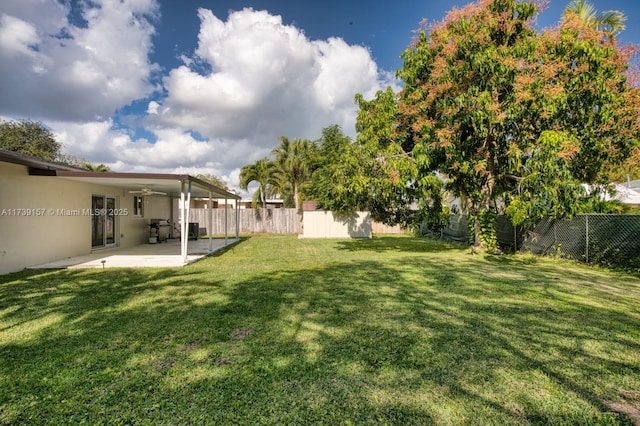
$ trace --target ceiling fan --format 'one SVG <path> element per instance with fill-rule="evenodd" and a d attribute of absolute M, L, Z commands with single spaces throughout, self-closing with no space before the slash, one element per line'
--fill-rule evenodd
<path fill-rule="evenodd" d="M 147 185 L 143 185 L 145 186 L 140 190 L 133 190 L 129 191 L 129 193 L 134 194 L 141 194 L 142 196 L 157 195 L 166 195 L 166 193 L 164 192 L 154 191 L 150 189 L 149 189 Z"/>

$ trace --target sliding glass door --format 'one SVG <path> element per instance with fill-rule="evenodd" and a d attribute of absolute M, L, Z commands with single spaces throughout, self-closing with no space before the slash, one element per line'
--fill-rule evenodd
<path fill-rule="evenodd" d="M 115 245 L 115 235 L 116 228 L 114 211 L 116 207 L 115 198 L 101 195 L 93 195 L 91 205 L 92 248 L 107 247 L 105 246 Z"/>

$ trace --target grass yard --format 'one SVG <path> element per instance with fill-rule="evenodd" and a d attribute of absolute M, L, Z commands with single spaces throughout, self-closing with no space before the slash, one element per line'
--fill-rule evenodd
<path fill-rule="evenodd" d="M 631 424 L 640 422 L 640 278 L 615 272 L 535 257 L 472 255 L 467 248 L 408 237 L 378 237 L 368 241 L 300 240 L 293 236 L 259 236 L 253 236 L 221 254 L 180 269 L 127 269 L 36 271 L 0 276 L 0 424 L 336 424 Z"/>

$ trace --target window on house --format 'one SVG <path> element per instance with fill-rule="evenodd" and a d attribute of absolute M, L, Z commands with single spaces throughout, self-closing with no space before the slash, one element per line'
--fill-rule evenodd
<path fill-rule="evenodd" d="M 142 196 L 134 196 L 133 199 L 133 204 L 134 202 L 133 208 L 133 212 L 134 216 L 143 216 L 143 211 L 144 201 Z"/>

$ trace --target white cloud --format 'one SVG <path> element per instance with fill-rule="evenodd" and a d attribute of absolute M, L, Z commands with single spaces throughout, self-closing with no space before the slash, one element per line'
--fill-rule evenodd
<path fill-rule="evenodd" d="M 157 110 L 160 122 L 167 125 L 193 129 L 208 138 L 225 140 L 230 144 L 240 144 L 243 152 L 242 164 L 232 161 L 232 168 L 248 163 L 267 154 L 276 145 L 280 135 L 314 139 L 320 136 L 321 128 L 338 123 L 348 134 L 353 134 L 357 108 L 353 100 L 356 92 L 372 97 L 376 90 L 384 88 L 386 81 L 380 81 L 380 75 L 369 51 L 361 46 L 351 46 L 336 37 L 325 41 L 310 41 L 298 28 L 283 24 L 280 17 L 247 8 L 230 14 L 226 23 L 206 9 L 199 9 L 201 25 L 194 57 L 165 77 L 164 84 L 168 94 Z M 207 64 L 206 72 L 194 64 Z"/>
<path fill-rule="evenodd" d="M 197 140 L 187 131 L 175 128 L 166 128 L 158 129 L 153 133 L 157 141 L 153 143 L 145 139 L 133 140 L 130 134 L 122 130 L 114 130 L 112 120 L 84 123 L 53 122 L 52 126 L 56 139 L 60 141 L 68 152 L 91 161 L 115 165 L 122 171 L 121 167 L 131 167 L 132 169 L 148 171 L 156 170 L 169 171 L 189 165 L 200 167 L 215 164 L 211 161 L 216 151 L 214 144 Z"/>
<path fill-rule="evenodd" d="M 150 101 L 148 105 L 147 112 L 147 114 L 156 115 L 158 114 L 158 109 L 160 105 L 160 104 L 155 101 Z"/>
<path fill-rule="evenodd" d="M 18 57 L 22 55 L 29 57 L 35 57 L 36 55 L 31 46 L 37 45 L 40 40 L 35 27 L 31 24 L 15 17 L 4 14 L 0 16 L 0 48 L 6 53 L 6 57 Z"/>
<path fill-rule="evenodd" d="M 81 121 L 109 117 L 119 108 L 135 100 L 148 96 L 154 89 L 149 79 L 157 67 L 148 60 L 154 28 L 148 21 L 159 13 L 155 0 L 100 0 L 78 4 L 83 6 L 82 16 L 87 25 L 76 25 L 68 19 L 70 11 L 68 3 L 33 0 L 5 0 L 0 5 L 0 88 L 4 100 L 0 105 L 0 113 L 16 117 Z"/>
<path fill-rule="evenodd" d="M 353 109 L 353 101 L 355 93 L 361 93 L 366 97 L 373 97 L 375 91 L 381 88 L 378 82 L 378 71 L 375 62 L 371 59 L 370 52 L 361 46 L 350 46 L 341 39 L 337 38 L 332 38 L 327 41 L 317 41 L 313 43 L 319 54 L 317 58 L 321 71 L 314 83 L 315 94 L 321 107 L 328 111 L 349 109 Z"/>

